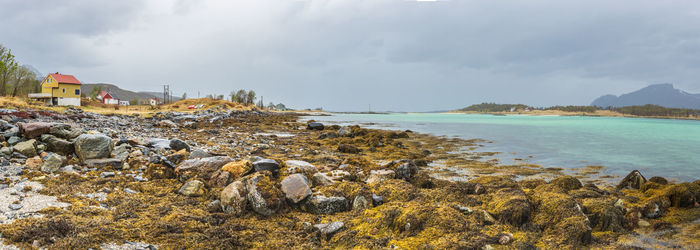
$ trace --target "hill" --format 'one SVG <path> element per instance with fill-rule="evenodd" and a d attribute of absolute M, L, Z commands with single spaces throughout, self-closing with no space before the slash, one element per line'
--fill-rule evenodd
<path fill-rule="evenodd" d="M 482 104 L 477 104 L 466 107 L 458 110 L 458 111 L 469 112 L 500 112 L 519 111 L 529 109 L 529 106 L 521 104 L 507 104 L 485 103 L 480 103 Z"/>
<path fill-rule="evenodd" d="M 614 95 L 604 95 L 594 100 L 591 105 L 605 108 L 610 107 L 643 106 L 649 104 L 670 108 L 691 109 L 700 109 L 700 94 L 693 94 L 674 88 L 672 84 L 654 84 L 633 92 L 621 95 L 619 97 Z"/>
<path fill-rule="evenodd" d="M 102 87 L 102 90 L 108 91 L 112 95 L 121 100 L 131 101 L 135 99 L 144 100 L 148 100 L 152 98 L 162 99 L 163 97 L 162 93 L 150 92 L 136 92 L 122 89 L 117 86 L 112 84 L 102 83 L 91 83 L 87 84 L 82 84 L 81 89 L 82 93 L 85 93 L 85 95 L 89 95 L 93 88 L 100 86 Z M 172 96 L 173 101 L 177 101 L 181 98 Z"/>

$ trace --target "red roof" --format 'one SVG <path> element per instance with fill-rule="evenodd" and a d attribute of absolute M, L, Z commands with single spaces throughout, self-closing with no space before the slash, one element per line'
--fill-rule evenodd
<path fill-rule="evenodd" d="M 52 74 L 48 74 L 52 77 L 59 83 L 72 84 L 76 84 L 80 85 L 81 83 L 75 77 L 71 75 L 67 75 L 56 73 L 50 73 Z"/>
<path fill-rule="evenodd" d="M 107 92 L 103 90 L 104 91 L 101 91 L 100 95 L 99 93 L 100 98 L 105 99 L 105 97 L 109 99 L 113 99 L 113 97 Z"/>

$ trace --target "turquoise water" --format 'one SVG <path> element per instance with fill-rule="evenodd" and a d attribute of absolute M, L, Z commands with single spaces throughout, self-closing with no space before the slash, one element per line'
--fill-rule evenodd
<path fill-rule="evenodd" d="M 310 118 L 319 121 L 336 122 L 347 124 L 369 124 L 373 127 L 408 129 L 418 132 L 472 139 L 477 138 L 489 141 L 478 151 L 505 152 L 497 156 L 503 164 L 516 158 L 530 158 L 529 162 L 549 167 L 575 168 L 590 165 L 601 165 L 606 167 L 605 173 L 623 176 L 635 169 L 639 169 L 647 178 L 653 176 L 662 176 L 672 179 L 688 181 L 700 178 L 700 121 L 682 120 L 607 117 L 557 116 L 534 116 L 518 115 L 500 116 L 476 114 L 336 114 L 332 116 L 322 116 Z"/>

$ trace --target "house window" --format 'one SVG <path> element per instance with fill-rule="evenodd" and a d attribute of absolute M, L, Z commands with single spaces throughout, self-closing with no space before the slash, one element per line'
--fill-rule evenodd
<path fill-rule="evenodd" d="M 62 90 L 63 93 L 66 93 L 66 89 L 64 87 Z"/>
<path fill-rule="evenodd" d="M 80 89 L 75 89 L 75 95 L 80 95 Z"/>

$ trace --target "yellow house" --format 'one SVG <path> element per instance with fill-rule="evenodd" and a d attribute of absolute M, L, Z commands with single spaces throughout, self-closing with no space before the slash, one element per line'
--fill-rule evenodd
<path fill-rule="evenodd" d="M 49 105 L 74 106 L 80 106 L 81 84 L 74 76 L 70 75 L 60 74 L 56 72 L 47 75 L 41 83 L 41 93 L 33 93 L 29 94 L 29 98 L 40 100 Z"/>

